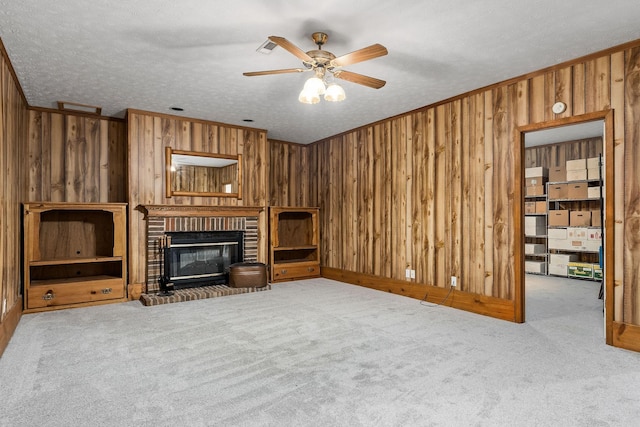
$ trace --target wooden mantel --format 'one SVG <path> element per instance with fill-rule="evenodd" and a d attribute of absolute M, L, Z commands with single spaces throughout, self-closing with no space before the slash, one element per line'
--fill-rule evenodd
<path fill-rule="evenodd" d="M 257 217 L 266 208 L 259 206 L 215 206 L 193 205 L 139 205 L 136 209 L 144 213 L 145 219 L 148 217 L 238 217 L 244 216 L 249 217 Z"/>

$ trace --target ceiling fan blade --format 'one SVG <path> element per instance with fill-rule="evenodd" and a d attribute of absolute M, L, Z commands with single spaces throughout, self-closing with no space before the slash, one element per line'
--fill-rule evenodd
<path fill-rule="evenodd" d="M 310 57 L 307 53 L 303 51 L 285 38 L 277 36 L 269 36 L 268 39 L 280 46 L 294 55 L 303 61 L 309 63 L 313 63 L 314 59 Z"/>
<path fill-rule="evenodd" d="M 258 76 L 276 74 L 283 74 L 287 73 L 304 72 L 309 70 L 298 68 L 291 68 L 289 69 L 267 70 L 267 71 L 245 72 L 242 74 L 245 76 Z"/>
<path fill-rule="evenodd" d="M 387 49 L 383 46 L 379 44 L 375 44 L 364 48 L 338 57 L 330 61 L 330 65 L 336 67 L 341 66 L 345 66 L 387 55 L 388 53 Z"/>
<path fill-rule="evenodd" d="M 384 80 L 382 80 L 364 75 L 343 70 L 339 70 L 334 73 L 334 77 L 341 79 L 373 88 L 376 89 L 382 88 L 386 83 Z"/>

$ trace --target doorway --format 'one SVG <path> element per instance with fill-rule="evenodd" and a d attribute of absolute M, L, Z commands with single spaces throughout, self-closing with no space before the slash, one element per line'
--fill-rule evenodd
<path fill-rule="evenodd" d="M 516 321 L 525 323 L 528 297 L 530 305 L 532 321 L 545 316 L 553 316 L 554 304 L 558 310 L 569 310 L 560 303 L 562 298 L 573 298 L 571 293 L 581 289 L 588 293 L 595 287 L 594 302 L 604 309 L 604 328 L 607 343 L 611 343 L 613 316 L 612 274 L 613 246 L 613 148 L 612 111 L 599 112 L 517 128 L 516 140 L 520 146 L 516 152 L 520 157 L 515 163 L 521 165 L 517 175 L 521 181 L 517 185 L 520 209 L 514 209 L 516 229 L 520 231 L 516 239 L 516 274 L 515 303 Z M 543 165 L 547 168 L 564 166 L 570 170 L 568 177 L 548 176 L 536 180 L 528 174 L 542 170 L 531 167 Z M 582 171 L 577 171 L 590 157 L 592 163 L 596 155 L 601 172 L 601 181 L 597 183 L 594 176 L 588 176 Z M 590 273 L 598 270 L 602 273 L 601 285 L 589 279 L 572 279 L 562 276 L 563 262 L 569 267 L 569 276 Z M 580 193 L 601 184 L 601 196 L 595 201 L 595 188 L 589 190 L 591 198 Z M 557 288 L 571 291 L 567 293 L 558 292 L 554 297 L 555 286 L 567 286 L 569 280 L 577 285 L 571 288 Z M 598 226 L 602 236 L 600 242 L 588 242 L 585 233 L 592 233 L 591 240 L 598 238 Z M 567 186 L 576 192 L 571 195 L 550 192 L 555 190 L 559 192 Z M 544 179 L 543 187 L 531 188 L 526 185 L 541 184 Z M 535 211 L 536 201 L 538 211 L 545 206 L 545 213 Z M 598 299 L 599 287 L 602 291 L 602 301 Z M 569 217 L 576 220 L 570 228 Z M 534 238 L 524 237 L 533 231 Z M 588 213 L 589 222 L 579 222 L 586 218 Z M 596 215 L 595 205 L 601 209 Z M 594 215 L 593 225 L 589 219 Z M 568 145 L 560 145 L 568 141 Z"/>

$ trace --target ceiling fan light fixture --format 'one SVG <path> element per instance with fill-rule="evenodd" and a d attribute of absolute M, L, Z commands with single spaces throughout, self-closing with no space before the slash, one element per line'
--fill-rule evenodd
<path fill-rule="evenodd" d="M 326 101 L 334 102 L 338 102 L 342 101 L 346 99 L 346 95 L 344 89 L 337 84 L 333 83 L 327 87 L 324 97 Z"/>
<path fill-rule="evenodd" d="M 303 89 L 300 93 L 299 98 L 298 97 L 299 102 L 306 104 L 315 104 L 319 103 L 320 99 L 320 95 L 314 90 Z"/>
<path fill-rule="evenodd" d="M 324 94 L 326 89 L 325 85 L 322 79 L 317 77 L 310 77 L 306 82 L 304 86 L 304 91 L 314 92 L 320 95 Z"/>

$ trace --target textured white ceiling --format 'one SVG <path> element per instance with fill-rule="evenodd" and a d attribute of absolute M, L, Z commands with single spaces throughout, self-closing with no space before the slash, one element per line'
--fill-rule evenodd
<path fill-rule="evenodd" d="M 28 101 L 31 106 L 55 107 L 58 100 L 101 106 L 104 115 L 122 117 L 127 107 L 266 129 L 269 138 L 308 143 L 411 110 L 475 89 L 613 46 L 640 38 L 640 6 L 633 0 L 510 0 L 344 1 L 238 0 L 230 1 L 184 0 L 88 1 L 75 0 L 0 0 L 0 34 Z M 330 34 L 325 48 L 338 56 L 375 43 L 385 45 L 389 55 L 344 68 L 388 81 L 379 91 L 344 81 L 346 102 L 302 105 L 296 99 L 308 73 L 245 77 L 242 72 L 301 67 L 300 60 L 278 46 L 269 56 L 255 51 L 271 34 L 284 37 L 306 51 L 316 48 L 309 36 L 317 30 Z M 185 108 L 181 114 L 169 110 L 172 105 Z"/>

